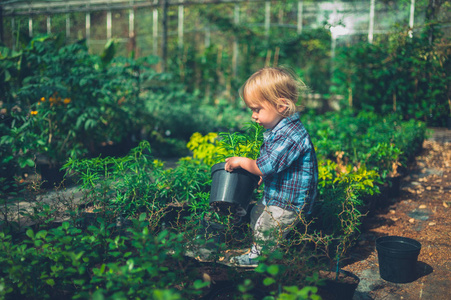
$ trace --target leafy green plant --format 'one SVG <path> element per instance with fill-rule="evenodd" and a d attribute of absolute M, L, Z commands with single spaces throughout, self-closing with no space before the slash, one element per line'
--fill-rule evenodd
<path fill-rule="evenodd" d="M 365 204 L 364 199 L 370 195 L 380 193 L 377 184 L 379 176 L 375 170 L 367 170 L 363 165 L 358 169 L 350 165 L 341 165 L 329 160 L 319 162 L 319 198 L 315 206 L 313 213 L 318 222 L 314 227 L 322 231 L 325 235 L 330 237 L 322 245 L 326 255 L 330 260 L 330 264 L 331 270 L 336 270 L 338 275 L 340 261 L 345 257 L 347 251 L 354 243 L 358 236 L 362 219 L 365 214 Z"/>
<path fill-rule="evenodd" d="M 227 156 L 238 156 L 245 157 L 253 159 L 257 159 L 259 154 L 261 145 L 263 141 L 263 134 L 264 128 L 260 125 L 254 122 L 250 123 L 247 123 L 247 125 L 244 129 L 244 133 L 236 132 L 232 133 L 228 132 L 223 132 L 219 133 L 220 139 L 219 143 L 219 147 L 224 149 L 227 153 Z M 218 160 L 224 160 L 225 157 L 219 157 Z"/>
<path fill-rule="evenodd" d="M 373 169 L 379 173 L 382 179 L 399 175 L 398 171 L 398 167 L 401 166 L 400 157 L 402 154 L 401 150 L 394 145 L 385 143 L 381 143 L 370 149 L 367 160 L 365 162 L 369 168 Z"/>
<path fill-rule="evenodd" d="M 20 53 L 20 66 L 14 74 L 18 78 L 10 78 L 9 91 L 15 96 L 6 98 L 7 102 L 2 101 L 1 106 L 2 114 L 6 113 L 9 123 L 1 125 L 2 137 L 0 144 L 2 148 L 11 149 L 7 157 L 17 161 L 18 167 L 33 166 L 36 161 L 48 161 L 54 165 L 60 166 L 69 157 L 85 157 L 89 154 L 96 153 L 101 145 L 117 144 L 126 139 L 131 149 L 133 143 L 132 136 L 136 137 L 143 123 L 153 123 L 143 108 L 145 101 L 140 97 L 140 93 L 153 87 L 153 83 L 159 81 L 162 76 L 151 68 L 159 60 L 155 57 L 142 57 L 138 59 L 115 57 L 115 43 L 108 42 L 103 53 L 99 56 L 89 54 L 84 40 L 65 46 L 58 36 L 47 35 L 34 38 Z M 12 53 L 10 57 L 4 58 L 3 64 L 15 62 L 17 54 Z"/>
<path fill-rule="evenodd" d="M 156 233 L 149 229 L 149 216 L 142 214 L 138 219 L 134 219 L 126 235 L 113 235 L 113 227 L 102 219 L 85 230 L 76 227 L 69 222 L 65 222 L 59 227 L 47 230 L 35 231 L 29 228 L 21 241 L 1 231 L 0 236 L 0 248 L 3 254 L 0 260 L 1 286 L 0 295 L 8 299 L 30 297 L 38 297 L 42 299 L 53 299 L 57 297 L 68 297 L 78 299 L 88 298 L 94 295 L 110 299 L 127 298 L 151 298 L 156 295 L 178 298 L 198 296 L 203 285 L 196 282 L 197 278 L 189 271 L 193 264 L 183 258 L 184 247 L 182 234 L 171 233 L 167 231 Z M 185 286 L 183 290 L 177 290 L 177 286 Z"/>
<path fill-rule="evenodd" d="M 159 161 L 154 159 L 150 156 L 150 143 L 143 141 L 139 146 L 131 150 L 129 154 L 123 157 L 116 158 L 112 157 L 87 159 L 69 159 L 64 168 L 78 178 L 81 188 L 86 194 L 88 203 L 104 213 L 111 213 L 117 216 L 122 215 L 126 216 L 135 214 L 160 203 L 155 203 L 159 188 L 154 176 L 157 177 L 162 171 L 163 164 Z"/>
<path fill-rule="evenodd" d="M 406 27 L 395 27 L 387 38 L 380 39 L 371 44 L 363 42 L 337 50 L 336 69 L 333 80 L 338 83 L 337 88 L 341 94 L 348 95 L 348 99 L 352 99 L 352 107 L 361 110 L 368 110 L 383 115 L 393 112 L 399 113 L 406 120 L 413 118 L 417 120 L 426 121 L 433 126 L 444 125 L 448 116 L 448 98 L 441 91 L 446 90 L 446 86 L 450 76 L 447 66 L 449 66 L 449 56 L 444 50 L 442 37 L 444 33 L 431 22 L 420 29 L 416 35 L 410 36 L 410 29 Z"/>
<path fill-rule="evenodd" d="M 261 145 L 263 141 L 263 127 L 254 122 L 246 124 L 243 132 L 231 132 L 209 133 L 203 137 L 200 133 L 193 134 L 187 146 L 193 153 L 193 157 L 201 160 L 206 164 L 210 166 L 225 160 L 225 158 L 233 156 L 242 156 L 254 159 L 258 157 Z"/>

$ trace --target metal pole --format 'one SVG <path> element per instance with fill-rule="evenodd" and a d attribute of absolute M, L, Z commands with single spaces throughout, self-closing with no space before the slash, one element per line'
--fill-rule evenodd
<path fill-rule="evenodd" d="M 107 40 L 111 39 L 112 35 L 112 13 L 110 9 L 107 13 L 107 21 L 106 19 L 107 25 L 106 23 L 107 27 Z"/>
<path fill-rule="evenodd" d="M 69 40 L 70 38 L 70 15 L 68 12 L 66 15 L 66 40 Z"/>
<path fill-rule="evenodd" d="M 30 16 L 28 21 L 29 37 L 32 37 L 33 35 L 33 20 L 31 16 Z"/>
<path fill-rule="evenodd" d="M 238 47 L 238 42 L 236 37 L 234 37 L 233 45 L 232 62 L 232 72 L 235 79 L 237 75 L 239 50 Z M 239 4 L 235 4 L 234 9 L 234 24 L 237 25 L 240 23 L 240 8 Z"/>
<path fill-rule="evenodd" d="M 134 36 L 134 9 L 130 9 L 129 12 L 129 38 L 133 38 Z"/>
<path fill-rule="evenodd" d="M 153 32 L 153 54 L 157 56 L 158 54 L 158 10 L 159 9 L 155 8 L 153 10 L 153 24 L 152 28 Z"/>
<path fill-rule="evenodd" d="M 112 13 L 113 12 L 109 11 L 107 13 L 107 40 L 111 39 L 112 35 Z"/>
<path fill-rule="evenodd" d="M 161 64 L 162 68 L 162 72 L 165 72 L 166 68 L 167 58 L 167 47 L 168 27 L 168 0 L 161 0 L 162 12 L 162 46 L 161 44 L 162 57 Z"/>
<path fill-rule="evenodd" d="M 270 23 L 270 15 L 271 3 L 270 1 L 266 1 L 265 4 L 265 33 L 266 37 L 269 37 Z"/>
<path fill-rule="evenodd" d="M 12 16 L 11 20 L 12 42 L 12 49 L 13 51 L 16 50 L 16 43 L 14 33 L 15 22 L 15 18 L 13 17 Z"/>
<path fill-rule="evenodd" d="M 51 32 L 51 18 L 48 14 L 47 19 L 47 34 L 50 34 Z"/>
<path fill-rule="evenodd" d="M 409 31 L 409 37 L 412 38 L 413 36 L 414 17 L 415 9 L 415 0 L 411 0 L 410 12 L 409 25 L 410 30 Z"/>
<path fill-rule="evenodd" d="M 371 0 L 370 8 L 369 23 L 368 40 L 368 41 L 371 45 L 373 42 L 374 21 L 375 7 L 375 0 Z"/>
<path fill-rule="evenodd" d="M 128 33 L 130 48 L 131 53 L 133 53 L 133 55 L 136 55 L 136 41 L 135 37 L 134 20 L 135 19 L 134 8 L 130 8 L 132 9 L 129 9 L 129 33 Z M 133 4 L 133 0 L 129 2 L 131 3 L 129 4 Z"/>
<path fill-rule="evenodd" d="M 297 24 L 297 33 L 300 34 L 302 33 L 303 27 L 303 2 L 302 0 L 298 2 L 298 7 Z"/>
<path fill-rule="evenodd" d="M 90 18 L 90 14 L 88 11 L 86 14 L 86 22 L 85 26 L 86 30 L 86 38 L 87 42 L 89 42 L 90 36 L 90 29 L 91 25 Z"/>
<path fill-rule="evenodd" d="M 178 8 L 178 45 L 179 49 L 181 49 L 183 48 L 184 38 L 184 7 L 183 5 L 179 5 Z"/>

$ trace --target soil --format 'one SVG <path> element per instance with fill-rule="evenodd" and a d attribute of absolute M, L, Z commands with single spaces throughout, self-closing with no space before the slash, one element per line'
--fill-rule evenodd
<path fill-rule="evenodd" d="M 450 299 L 451 267 L 451 130 L 437 128 L 432 130 L 431 136 L 424 142 L 422 151 L 416 159 L 407 169 L 401 181 L 401 189 L 398 197 L 387 199 L 385 206 L 377 208 L 373 214 L 365 218 L 361 235 L 355 247 L 349 251 L 350 257 L 343 269 L 356 274 L 361 280 L 354 296 L 353 300 L 382 299 L 386 300 L 397 299 Z M 376 239 L 383 236 L 399 236 L 411 238 L 421 243 L 421 249 L 416 266 L 416 280 L 409 283 L 392 283 L 380 278 L 378 260 L 375 244 Z"/>

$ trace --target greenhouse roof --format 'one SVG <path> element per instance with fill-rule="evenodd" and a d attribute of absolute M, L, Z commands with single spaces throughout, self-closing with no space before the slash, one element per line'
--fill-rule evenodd
<path fill-rule="evenodd" d="M 0 7 L 3 16 L 15 16 L 24 15 L 26 16 L 44 14 L 52 14 L 76 12 L 86 12 L 108 10 L 131 9 L 149 7 L 153 7 L 161 5 L 161 0 L 68 0 L 64 1 L 60 0 L 7 0 L 0 3 Z M 335 9 L 339 11 L 356 11 L 356 6 L 368 7 L 368 1 L 355 1 L 350 0 L 346 1 L 305 1 L 307 5 L 303 8 L 307 10 L 311 9 L 316 10 L 318 5 L 322 7 L 326 5 L 331 10 Z M 178 5 L 213 4 L 229 3 L 252 2 L 264 2 L 269 0 L 166 0 L 169 6 Z"/>

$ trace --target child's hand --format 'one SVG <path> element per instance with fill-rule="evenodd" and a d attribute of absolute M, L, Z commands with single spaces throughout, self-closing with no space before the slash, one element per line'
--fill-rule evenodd
<path fill-rule="evenodd" d="M 229 172 L 231 172 L 235 169 L 241 168 L 249 172 L 258 176 L 262 176 L 263 175 L 256 163 L 256 160 L 248 159 L 250 158 L 240 157 L 230 157 L 225 160 L 226 163 L 224 169 Z"/>
<path fill-rule="evenodd" d="M 226 161 L 225 167 L 224 167 L 226 171 L 231 172 L 235 169 L 240 168 L 241 168 L 240 164 L 241 158 L 239 157 L 229 157 L 231 158 L 226 158 L 225 163 Z"/>

